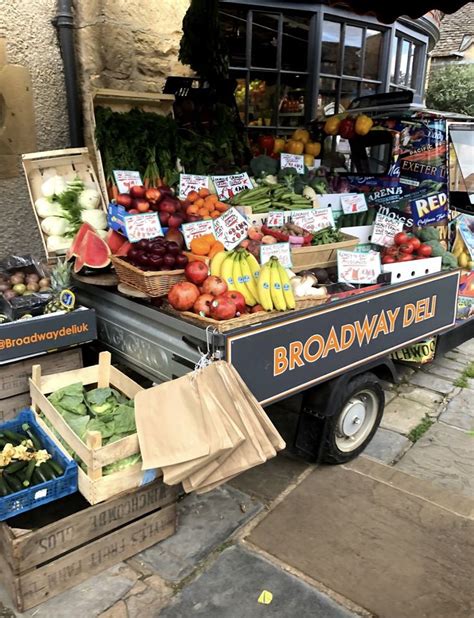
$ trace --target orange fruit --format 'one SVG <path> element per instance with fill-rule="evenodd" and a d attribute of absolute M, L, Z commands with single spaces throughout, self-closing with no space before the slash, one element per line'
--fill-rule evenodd
<path fill-rule="evenodd" d="M 200 198 L 199 198 L 193 203 L 200 208 L 202 208 L 204 205 L 204 199 Z"/>
<path fill-rule="evenodd" d="M 206 206 L 208 204 L 214 205 L 218 200 L 218 198 L 216 194 L 210 194 L 205 198 L 205 202 Z"/>
<path fill-rule="evenodd" d="M 195 205 L 189 205 L 186 210 L 186 214 L 190 215 L 194 215 L 198 214 L 199 211 L 199 207 Z"/>
<path fill-rule="evenodd" d="M 209 215 L 209 211 L 206 208 L 202 207 L 203 208 L 199 208 L 198 214 L 204 217 Z"/>
<path fill-rule="evenodd" d="M 220 241 L 216 241 L 209 252 L 208 256 L 211 258 L 215 256 L 218 253 L 222 251 L 226 251 L 224 246 Z"/>
<path fill-rule="evenodd" d="M 186 197 L 187 200 L 191 202 L 195 202 L 199 197 L 199 194 L 195 191 L 191 191 Z"/>
<path fill-rule="evenodd" d="M 205 188 L 201 188 L 198 193 L 200 194 L 198 195 L 202 198 L 206 197 L 210 195 L 210 193 L 209 189 Z"/>
<path fill-rule="evenodd" d="M 217 241 L 214 235 L 212 234 L 207 234 L 200 237 L 208 242 L 212 245 Z"/>
<path fill-rule="evenodd" d="M 222 213 L 227 211 L 229 207 L 228 205 L 218 201 L 218 202 L 215 203 L 215 209 Z"/>
<path fill-rule="evenodd" d="M 207 215 L 205 215 L 202 217 L 204 221 L 205 220 L 209 220 L 211 219 L 211 215 L 210 217 L 208 213 Z"/>
<path fill-rule="evenodd" d="M 210 214 L 211 218 L 217 218 L 222 214 L 217 210 L 213 210 Z"/>
<path fill-rule="evenodd" d="M 202 237 L 198 238 L 195 238 L 191 241 L 190 246 L 192 253 L 204 256 L 208 255 L 211 249 L 211 243 L 207 240 Z"/>

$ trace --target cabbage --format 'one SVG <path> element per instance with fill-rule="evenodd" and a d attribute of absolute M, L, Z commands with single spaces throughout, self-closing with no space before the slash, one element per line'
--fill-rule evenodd
<path fill-rule="evenodd" d="M 43 197 L 36 200 L 35 205 L 37 213 L 40 218 L 46 218 L 52 216 L 57 216 L 61 217 L 64 216 L 64 211 L 59 203 L 54 201 L 50 201 L 50 199 Z"/>
<path fill-rule="evenodd" d="M 81 214 L 81 218 L 83 222 L 86 222 L 96 229 L 101 230 L 105 230 L 107 227 L 107 218 L 105 213 L 101 210 L 96 209 L 94 210 L 83 210 Z"/>
<path fill-rule="evenodd" d="M 91 210 L 95 209 L 99 206 L 100 202 L 100 194 L 94 189 L 84 189 L 79 195 L 78 201 L 80 208 L 87 210 Z"/>
<path fill-rule="evenodd" d="M 41 191 L 43 196 L 49 198 L 62 194 L 66 189 L 66 182 L 60 175 L 56 175 L 49 178 L 42 183 L 41 187 Z"/>

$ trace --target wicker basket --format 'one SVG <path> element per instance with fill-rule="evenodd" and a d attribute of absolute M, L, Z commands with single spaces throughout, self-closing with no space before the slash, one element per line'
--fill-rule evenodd
<path fill-rule="evenodd" d="M 341 242 L 323 245 L 294 248 L 291 249 L 292 263 L 292 271 L 297 272 L 314 268 L 326 268 L 337 264 L 337 250 L 353 251 L 359 243 L 359 238 L 346 234 L 342 234 L 345 238 Z"/>
<path fill-rule="evenodd" d="M 185 280 L 183 269 L 168 271 L 144 271 L 133 265 L 117 257 L 112 257 L 113 264 L 120 282 L 137 289 L 151 297 L 157 297 L 166 295 L 174 284 L 179 282 Z"/>

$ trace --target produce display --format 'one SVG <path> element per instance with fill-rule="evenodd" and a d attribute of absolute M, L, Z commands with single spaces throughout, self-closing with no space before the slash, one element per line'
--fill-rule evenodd
<path fill-rule="evenodd" d="M 445 249 L 439 240 L 437 232 L 432 228 L 426 228 L 419 231 L 417 235 L 400 232 L 394 236 L 394 246 L 386 247 L 382 250 L 382 264 L 388 264 L 398 262 L 405 262 L 417 259 L 425 259 L 431 257 L 441 257 L 443 266 L 447 268 L 455 268 L 457 265 L 457 261 L 454 255 Z"/>
<path fill-rule="evenodd" d="M 360 212 L 356 213 L 344 214 L 340 215 L 337 221 L 337 228 L 351 227 L 364 226 L 369 226 L 374 223 L 377 212 L 377 208 L 368 208 L 367 210 Z"/>
<path fill-rule="evenodd" d="M 331 244 L 341 242 L 345 239 L 344 238 L 341 232 L 331 227 L 326 227 L 314 233 L 311 240 L 311 245 L 315 246 Z"/>
<path fill-rule="evenodd" d="M 64 470 L 59 463 L 54 460 L 49 452 L 43 448 L 41 441 L 28 423 L 23 423 L 21 429 L 15 432 L 7 429 L 0 430 L 0 497 L 4 497 L 32 486 L 37 485 L 56 478 L 64 474 Z"/>
<path fill-rule="evenodd" d="M 116 390 L 109 387 L 86 390 L 80 381 L 57 390 L 49 395 L 48 399 L 69 426 L 81 439 L 85 440 L 86 433 L 94 431 L 100 432 L 103 445 L 109 444 L 136 433 L 134 402 Z M 138 454 L 120 460 L 104 467 L 103 474 L 107 475 L 140 462 L 140 455 Z M 84 466 L 80 460 L 77 462 Z"/>
<path fill-rule="evenodd" d="M 167 240 L 162 237 L 158 237 L 152 240 L 141 240 L 130 248 L 125 259 L 135 266 L 148 271 L 169 271 L 178 269 L 182 269 L 188 264 L 188 258 L 181 249 L 180 245 L 176 241 Z"/>

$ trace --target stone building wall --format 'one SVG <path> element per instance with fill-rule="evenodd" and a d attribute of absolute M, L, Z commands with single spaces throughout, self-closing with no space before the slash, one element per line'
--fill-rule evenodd
<path fill-rule="evenodd" d="M 66 148 L 69 140 L 63 70 L 55 29 L 51 22 L 54 17 L 56 4 L 55 0 L 0 0 L 0 38 L 6 42 L 6 59 L 9 64 L 25 66 L 31 73 L 35 118 L 31 131 L 36 133 L 36 151 Z M 18 175 L 8 178 L 0 177 L 0 256 L 13 253 L 20 254 L 33 253 L 41 257 L 43 248 L 31 207 L 28 193 L 21 166 L 18 159 Z"/>

